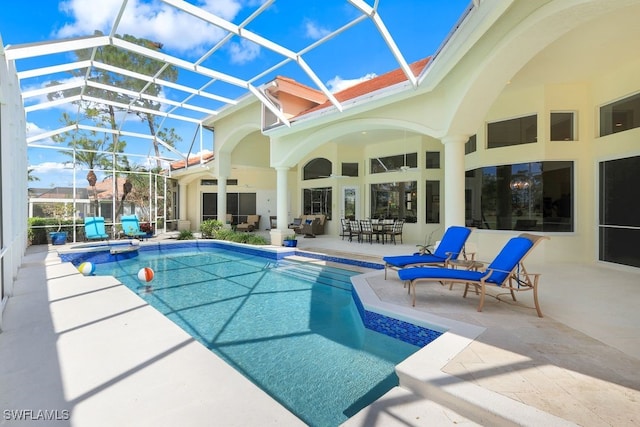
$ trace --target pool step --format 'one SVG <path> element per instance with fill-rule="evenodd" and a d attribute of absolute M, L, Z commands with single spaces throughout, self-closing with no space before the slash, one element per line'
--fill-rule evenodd
<path fill-rule="evenodd" d="M 282 274 L 286 274 L 306 281 L 313 280 L 319 283 L 327 285 L 339 287 L 346 290 L 351 290 L 351 282 L 350 278 L 352 275 L 341 270 L 329 267 L 291 261 L 285 261 L 280 263 L 277 271 Z"/>

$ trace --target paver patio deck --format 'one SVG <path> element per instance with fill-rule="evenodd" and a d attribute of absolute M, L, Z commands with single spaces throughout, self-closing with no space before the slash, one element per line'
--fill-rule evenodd
<path fill-rule="evenodd" d="M 83 278 L 71 265 L 63 264 L 44 246 L 29 248 L 14 293 L 6 308 L 0 340 L 0 407 L 12 410 L 29 409 L 70 410 L 73 420 L 57 420 L 56 425 L 194 425 L 302 425 L 295 417 L 149 307 L 115 280 L 103 277 Z M 442 366 L 442 389 L 471 386 L 487 391 L 487 396 L 500 395 L 583 426 L 628 426 L 640 424 L 640 319 L 638 293 L 633 291 L 640 281 L 640 272 L 597 265 L 528 265 L 528 271 L 543 272 L 540 296 L 544 318 L 538 318 L 533 310 L 488 298 L 483 313 L 477 313 L 475 296 L 462 299 L 460 287 L 419 286 L 416 308 L 410 308 L 410 297 L 394 273 L 385 282 L 382 271 L 366 273 L 366 284 L 382 303 L 484 328 L 483 332 Z M 348 421 L 346 425 L 483 425 L 467 404 L 459 405 L 436 393 L 427 400 L 398 387 Z M 383 255 L 408 253 L 416 248 L 412 245 L 368 245 L 324 236 L 313 239 L 299 239 L 299 249 L 376 260 Z M 5 416 L 0 425 L 14 425 Z M 530 296 L 519 296 L 526 305 Z M 535 425 L 523 418 L 522 425 Z"/>

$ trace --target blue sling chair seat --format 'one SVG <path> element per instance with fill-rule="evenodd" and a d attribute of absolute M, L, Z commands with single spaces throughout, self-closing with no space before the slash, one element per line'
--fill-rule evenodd
<path fill-rule="evenodd" d="M 532 290 L 536 310 L 539 317 L 543 317 L 538 301 L 537 290 L 540 275 L 528 273 L 521 262 L 536 245 L 540 241 L 546 237 L 524 233 L 519 236 L 510 239 L 493 261 L 488 265 L 484 271 L 475 271 L 442 267 L 422 267 L 401 269 L 398 273 L 399 277 L 409 285 L 409 292 L 414 294 L 412 303 L 415 307 L 416 293 L 416 285 L 421 282 L 460 283 L 465 284 L 464 298 L 471 285 L 480 291 L 480 300 L 477 311 L 482 311 L 485 297 L 486 285 L 492 285 L 509 291 L 514 301 L 516 301 L 514 291 Z"/>
<path fill-rule="evenodd" d="M 102 217 L 86 217 L 84 221 L 85 227 L 85 235 L 88 240 L 99 240 L 108 239 L 108 235 L 105 228 L 105 219 Z"/>
<path fill-rule="evenodd" d="M 121 218 L 122 227 L 123 231 L 126 236 L 141 239 L 143 239 L 148 233 L 141 231 L 138 219 L 136 215 L 123 215 Z"/>
<path fill-rule="evenodd" d="M 385 265 L 385 281 L 387 277 L 387 269 L 393 269 L 398 270 L 405 267 L 414 266 L 437 265 L 444 266 L 450 260 L 457 259 L 462 252 L 466 241 L 473 229 L 460 226 L 452 226 L 447 229 L 434 253 L 416 253 L 412 255 L 388 256 L 383 258 Z"/>

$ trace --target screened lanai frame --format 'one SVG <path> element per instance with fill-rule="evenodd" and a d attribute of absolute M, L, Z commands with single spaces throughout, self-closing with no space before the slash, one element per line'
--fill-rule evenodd
<path fill-rule="evenodd" d="M 128 113 L 152 115 L 160 120 L 160 126 L 173 120 L 193 125 L 200 136 L 200 152 L 204 151 L 203 122 L 227 107 L 235 105 L 245 96 L 255 96 L 276 117 L 281 125 L 291 126 L 290 122 L 277 105 L 267 96 L 264 89 L 285 66 L 295 64 L 310 83 L 325 95 L 336 110 L 342 111 L 343 107 L 305 58 L 308 54 L 364 22 L 371 23 L 411 85 L 416 89 L 424 78 L 428 67 L 420 75 L 415 76 L 387 27 L 379 10 L 380 0 L 367 2 L 363 0 L 344 0 L 353 9 L 355 18 L 319 39 L 300 49 L 289 48 L 273 39 L 264 37 L 248 29 L 251 23 L 276 4 L 276 0 L 267 0 L 237 24 L 207 11 L 200 7 L 182 0 L 161 0 L 159 4 L 186 16 L 210 30 L 222 31 L 224 36 L 195 61 L 163 53 L 161 43 L 135 44 L 121 37 L 118 33 L 121 24 L 129 11 L 127 0 L 122 0 L 108 34 L 97 34 L 73 38 L 5 47 L 6 59 L 15 63 L 21 84 L 32 79 L 52 79 L 73 71 L 83 77 L 69 82 L 22 91 L 26 115 L 70 103 L 90 103 L 108 105 Z M 271 62 L 252 76 L 242 77 L 221 72 L 211 65 L 210 61 L 221 48 L 237 39 L 258 46 L 271 54 Z M 179 152 L 156 135 L 147 135 L 127 130 L 127 119 L 121 119 L 117 129 L 97 129 L 82 122 L 78 111 L 76 124 L 26 138 L 29 148 L 53 149 L 42 141 L 71 130 L 110 132 L 114 138 L 128 136 L 155 143 L 174 156 L 161 158 L 168 172 L 163 178 L 170 177 L 171 169 L 167 164 L 172 161 L 182 161 L 189 167 L 194 143 L 186 154 Z M 101 60 L 100 50 L 109 46 L 118 48 L 156 61 L 162 65 L 154 71 L 146 74 L 116 66 Z M 134 91 L 96 81 L 92 77 L 95 71 L 111 73 L 143 82 L 142 89 Z M 187 85 L 163 79 L 163 72 L 169 66 L 198 77 L 198 85 Z M 51 59 L 52 65 L 21 70 L 18 64 L 37 57 Z M 181 98 L 159 97 L 148 91 L 152 87 L 159 87 L 163 90 L 183 94 Z M 87 59 L 69 61 L 69 53 L 79 50 L 91 51 Z M 215 90 L 220 84 L 237 89 L 234 97 Z M 480 1 L 473 0 L 450 33 Z M 68 94 L 60 98 L 39 102 L 38 98 L 64 92 Z M 130 96 L 131 102 L 123 103 L 112 100 L 118 94 Z M 108 96 L 101 98 L 92 97 L 97 89 Z M 158 105 L 157 109 L 146 108 L 144 102 Z M 154 162 L 157 156 L 147 155 L 147 162 Z M 116 190 L 111 205 L 116 206 Z M 74 171 L 74 195 L 77 182 Z M 448 38 L 440 45 L 445 46 Z"/>

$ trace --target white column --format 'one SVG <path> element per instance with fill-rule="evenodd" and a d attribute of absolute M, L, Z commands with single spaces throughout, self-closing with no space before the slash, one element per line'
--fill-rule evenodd
<path fill-rule="evenodd" d="M 226 225 L 227 207 L 227 176 L 217 176 L 218 183 L 217 188 L 218 188 L 217 197 L 217 219 Z M 230 224 L 227 226 L 230 227 Z"/>
<path fill-rule="evenodd" d="M 288 177 L 289 167 L 280 166 L 275 168 L 277 173 L 276 204 L 277 228 L 270 231 L 271 240 L 272 244 L 278 246 L 282 245 L 283 238 L 288 232 Z"/>
<path fill-rule="evenodd" d="M 445 161 L 444 174 L 444 222 L 445 228 L 455 225 L 465 225 L 465 158 L 464 147 L 469 137 L 464 135 L 447 135 L 441 139 L 444 146 L 444 157 Z"/>
<path fill-rule="evenodd" d="M 180 208 L 179 219 L 186 221 L 189 217 L 187 214 L 187 206 L 189 206 L 187 203 L 187 185 L 180 182 L 178 184 L 178 194 L 180 198 L 180 205 L 179 203 Z"/>

